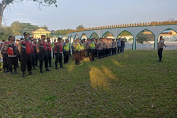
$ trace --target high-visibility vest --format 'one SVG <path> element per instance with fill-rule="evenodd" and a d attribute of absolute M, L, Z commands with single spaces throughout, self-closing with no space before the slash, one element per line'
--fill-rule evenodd
<path fill-rule="evenodd" d="M 69 51 L 69 43 L 65 43 L 64 50 L 65 51 Z"/>
<path fill-rule="evenodd" d="M 91 42 L 90 47 L 91 49 L 95 49 L 95 42 L 93 42 L 95 41 Z"/>
<path fill-rule="evenodd" d="M 85 47 L 84 43 L 81 43 L 80 46 L 81 50 L 84 50 L 85 48 Z"/>
<path fill-rule="evenodd" d="M 81 50 L 80 45 L 78 42 L 76 45 L 76 50 L 79 51 Z"/>

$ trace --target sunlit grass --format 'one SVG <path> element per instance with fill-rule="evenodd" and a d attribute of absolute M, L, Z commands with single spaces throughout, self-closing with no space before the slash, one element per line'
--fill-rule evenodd
<path fill-rule="evenodd" d="M 146 117 L 159 118 L 168 117 L 172 118 L 177 116 L 177 51 L 164 51 L 163 61 L 162 63 L 156 62 L 158 60 L 157 51 L 127 51 L 123 54 L 112 56 L 101 59 L 95 59 L 97 60 L 91 63 L 87 57 L 80 65 L 75 65 L 74 61 L 70 60 L 69 64 L 64 65 L 64 69 L 55 70 L 54 65 L 54 59 L 53 62 L 53 67 L 51 68 L 52 72 L 45 72 L 41 75 L 38 70 L 34 71 L 35 76 L 27 76 L 23 79 L 21 76 L 20 68 L 19 70 L 20 74 L 16 75 L 5 74 L 0 71 L 0 118 L 13 117 L 25 117 L 23 118 L 33 117 L 37 118 L 44 117 L 99 117 L 106 117 L 110 118 L 115 117 Z"/>

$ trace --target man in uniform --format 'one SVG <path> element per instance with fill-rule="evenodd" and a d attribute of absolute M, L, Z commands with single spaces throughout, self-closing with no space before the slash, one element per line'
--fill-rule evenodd
<path fill-rule="evenodd" d="M 64 45 L 64 64 L 68 63 L 70 52 L 70 48 L 69 39 L 66 39 Z"/>
<path fill-rule="evenodd" d="M 64 68 L 62 65 L 62 56 L 63 50 L 62 39 L 60 38 L 58 38 L 58 42 L 56 42 L 54 47 L 55 51 L 55 69 L 58 69 L 58 65 L 57 67 L 58 61 L 60 64 L 60 68 Z"/>
<path fill-rule="evenodd" d="M 99 40 L 97 46 L 98 52 L 98 57 L 100 60 L 103 56 L 103 39 L 100 38 L 100 42 Z"/>
<path fill-rule="evenodd" d="M 26 67 L 26 65 L 29 73 L 29 75 L 33 75 L 32 72 L 32 54 L 31 50 L 32 44 L 29 37 L 30 34 L 25 32 L 24 33 L 24 40 L 19 43 L 19 50 L 21 59 L 21 63 L 22 77 L 26 76 L 25 75 Z"/>
<path fill-rule="evenodd" d="M 10 42 L 9 42 L 7 51 L 8 57 L 8 64 L 10 73 L 13 74 L 12 67 L 13 65 L 14 67 L 14 74 L 17 74 L 17 61 L 18 63 L 17 58 L 18 58 L 17 55 L 17 50 L 18 50 L 15 43 L 15 39 L 16 38 L 12 37 L 10 38 Z"/>
<path fill-rule="evenodd" d="M 84 40 L 81 40 L 80 47 L 80 60 L 83 61 L 85 56 L 85 45 Z"/>
<path fill-rule="evenodd" d="M 159 61 L 157 62 L 161 62 L 162 61 L 162 57 L 163 47 L 165 46 L 166 47 L 165 43 L 164 45 L 164 40 L 162 36 L 160 36 L 160 40 L 158 44 L 157 51 L 158 51 Z"/>
<path fill-rule="evenodd" d="M 39 55 L 40 69 L 40 73 L 43 73 L 43 63 L 45 63 L 45 65 L 46 71 L 50 71 L 48 68 L 48 58 L 47 49 L 47 45 L 45 41 L 45 37 L 47 37 L 45 35 L 41 35 L 41 42 L 39 42 Z"/>
<path fill-rule="evenodd" d="M 112 55 L 116 54 L 116 50 L 117 44 L 115 40 L 113 38 L 112 41 Z"/>
<path fill-rule="evenodd" d="M 51 60 L 51 47 L 50 38 L 48 36 L 47 41 L 46 46 L 47 44 L 47 49 L 48 61 L 49 67 L 52 67 Z"/>
<path fill-rule="evenodd" d="M 86 57 L 89 57 L 90 49 L 90 39 L 86 39 L 88 40 L 85 42 L 86 53 L 87 51 Z"/>
<path fill-rule="evenodd" d="M 37 45 L 36 40 L 38 39 L 33 39 L 32 48 L 32 62 L 33 70 L 38 70 L 36 69 L 37 61 L 36 62 L 37 58 L 36 60 L 37 56 Z"/>
<path fill-rule="evenodd" d="M 117 38 L 117 53 L 119 54 L 121 50 L 121 43 L 120 39 L 121 41 L 120 37 L 118 40 Z"/>
<path fill-rule="evenodd" d="M 95 54 L 94 56 L 95 50 L 95 43 L 94 38 L 93 38 L 90 43 L 90 53 L 89 57 L 90 61 L 95 61 L 94 58 Z"/>
<path fill-rule="evenodd" d="M 74 51 L 75 57 L 75 64 L 78 65 L 80 64 L 80 46 L 79 39 L 76 39 L 75 47 Z"/>
<path fill-rule="evenodd" d="M 8 42 L 4 41 L 3 46 L 2 44 L 1 52 L 3 59 L 3 72 L 8 72 L 9 71 L 8 68 L 8 53 L 7 55 L 8 44 L 11 38 L 14 36 L 9 36 L 8 41 Z"/>

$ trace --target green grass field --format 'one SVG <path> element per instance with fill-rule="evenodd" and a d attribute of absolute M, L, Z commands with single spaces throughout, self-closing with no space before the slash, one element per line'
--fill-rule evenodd
<path fill-rule="evenodd" d="M 158 59 L 156 51 L 127 51 L 123 54 L 108 57 L 100 60 L 96 59 L 96 62 L 89 62 L 87 58 L 86 60 L 78 66 L 74 65 L 74 61 L 70 60 L 69 64 L 64 65 L 64 69 L 55 70 L 53 67 L 51 72 L 46 72 L 40 75 L 39 70 L 33 71 L 35 75 L 22 78 L 19 69 L 20 74 L 16 75 L 5 74 L 0 71 L 0 118 L 17 118 L 26 118 L 30 117 L 39 118 L 43 117 L 47 118 L 60 117 L 76 118 L 82 117 L 97 118 L 130 117 L 141 117 L 164 118 L 168 117 L 170 118 L 177 117 L 177 51 L 164 51 L 163 56 L 163 62 L 156 62 Z"/>

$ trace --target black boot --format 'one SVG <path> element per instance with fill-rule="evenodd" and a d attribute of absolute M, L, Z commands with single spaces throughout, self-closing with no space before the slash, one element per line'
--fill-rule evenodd
<path fill-rule="evenodd" d="M 25 77 L 25 72 L 22 72 L 22 77 Z"/>
<path fill-rule="evenodd" d="M 14 69 L 14 74 L 18 74 L 19 73 L 15 70 Z"/>
<path fill-rule="evenodd" d="M 40 73 L 43 73 L 43 71 L 44 70 L 40 69 Z"/>
<path fill-rule="evenodd" d="M 56 71 L 58 68 L 56 64 L 55 67 Z"/>
<path fill-rule="evenodd" d="M 65 68 L 61 65 L 63 64 L 60 64 L 60 68 Z"/>
<path fill-rule="evenodd" d="M 46 69 L 46 70 L 47 71 L 52 71 L 47 68 Z"/>
<path fill-rule="evenodd" d="M 33 75 L 33 74 L 30 70 L 29 75 Z"/>

